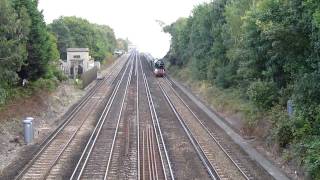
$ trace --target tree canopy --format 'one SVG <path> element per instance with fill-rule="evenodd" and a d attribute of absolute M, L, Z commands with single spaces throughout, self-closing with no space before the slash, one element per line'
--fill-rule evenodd
<path fill-rule="evenodd" d="M 25 8 L 21 9 L 20 13 L 23 18 L 19 18 L 18 14 L 14 10 L 8 0 L 0 0 L 0 54 L 0 64 L 1 62 L 0 71 L 0 104 L 2 104 L 7 95 L 6 90 L 5 90 L 8 86 L 12 85 L 17 81 L 18 77 L 17 72 L 21 70 L 21 66 L 25 63 L 25 60 L 27 56 L 26 44 L 27 40 L 27 36 L 29 33 L 29 29 L 30 21 Z"/>
<path fill-rule="evenodd" d="M 51 51 L 53 48 L 53 43 L 50 38 L 50 34 L 47 29 L 42 13 L 37 9 L 38 5 L 38 0 L 13 0 L 13 6 L 19 17 L 24 18 L 26 14 L 29 17 L 30 21 L 29 31 L 27 41 L 27 57 L 24 64 L 19 72 L 20 77 L 35 80 L 39 78 L 44 76 L 48 70 L 49 63 L 53 60 L 57 60 L 57 57 L 53 57 Z"/>
<path fill-rule="evenodd" d="M 8 96 L 9 96 L 10 88 L 16 85 L 19 81 L 21 79 L 25 78 L 33 81 L 46 76 L 49 70 L 49 66 L 51 62 L 58 59 L 55 42 L 53 37 L 50 34 L 43 19 L 42 13 L 37 9 L 38 1 L 34 0 L 11 0 L 13 1 L 5 0 L 0 0 L 0 60 L 1 64 L 0 71 L 0 104 L 3 104 Z"/>

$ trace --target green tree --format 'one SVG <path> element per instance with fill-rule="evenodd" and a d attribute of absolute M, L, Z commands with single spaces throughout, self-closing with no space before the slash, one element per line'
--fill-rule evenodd
<path fill-rule="evenodd" d="M 169 55 L 171 56 L 169 59 L 170 63 L 173 65 L 181 66 L 185 64 L 189 61 L 188 53 L 189 49 L 188 47 L 189 43 L 189 35 L 188 31 L 190 30 L 188 27 L 188 19 L 184 18 L 180 18 L 174 23 L 168 26 L 164 27 L 164 32 L 169 33 L 171 34 L 172 38 Z"/>
<path fill-rule="evenodd" d="M 46 75 L 46 73 L 48 70 L 48 66 L 50 62 L 55 57 L 51 57 L 52 53 L 51 52 L 51 47 L 50 36 L 49 34 L 41 12 L 37 8 L 38 4 L 38 0 L 13 0 L 13 4 L 15 9 L 19 14 L 22 19 L 22 13 L 25 9 L 30 18 L 31 22 L 30 27 L 30 31 L 28 35 L 27 44 L 27 51 L 28 55 L 24 65 L 23 65 L 21 70 L 18 75 L 22 78 L 28 78 L 32 80 L 35 80 Z"/>
<path fill-rule="evenodd" d="M 0 0 L 0 64 L 1 62 L 0 71 L 0 104 L 3 104 L 7 96 L 6 89 L 13 85 L 17 82 L 18 78 L 17 71 L 19 71 L 24 62 L 27 55 L 26 49 L 26 45 L 27 35 L 29 31 L 28 27 L 30 22 L 25 8 L 22 8 L 19 14 L 24 16 L 20 19 L 11 6 L 10 1 L 6 0 Z"/>
<path fill-rule="evenodd" d="M 68 47 L 74 47 L 75 45 L 75 43 L 72 38 L 71 35 L 69 27 L 62 21 L 59 19 L 57 20 L 55 20 L 48 26 L 51 32 L 53 32 L 57 39 L 57 44 L 60 54 L 60 58 L 63 59 L 67 59 L 67 53 L 66 51 Z"/>
<path fill-rule="evenodd" d="M 103 60 L 107 57 L 111 55 L 114 50 L 116 46 L 116 39 L 113 30 L 109 27 L 105 25 L 99 25 L 95 24 L 93 30 L 94 34 L 93 41 L 94 39 L 93 46 L 93 57 L 96 57 L 94 58 L 101 61 Z"/>

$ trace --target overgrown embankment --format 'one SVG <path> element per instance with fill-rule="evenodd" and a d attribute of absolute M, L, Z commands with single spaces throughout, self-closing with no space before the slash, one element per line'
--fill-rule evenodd
<path fill-rule="evenodd" d="M 194 8 L 190 17 L 178 19 L 175 23 L 164 27 L 164 31 L 170 33 L 172 37 L 170 50 L 165 58 L 171 66 L 170 71 L 198 86 L 198 90 L 204 89 L 206 99 L 210 101 L 218 108 L 234 113 L 241 112 L 242 119 L 246 121 L 245 133 L 261 132 L 259 124 L 266 125 L 260 136 L 271 149 L 276 149 L 286 160 L 304 168 L 308 177 L 320 180 L 320 70 L 319 66 L 320 62 L 320 4 L 315 0 L 301 1 L 251 0 L 215 0 L 217 1 L 202 4 Z M 288 101 L 293 103 L 293 113 L 289 119 L 286 107 Z"/>

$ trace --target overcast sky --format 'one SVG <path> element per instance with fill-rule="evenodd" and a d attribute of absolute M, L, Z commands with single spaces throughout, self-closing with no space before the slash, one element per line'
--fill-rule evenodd
<path fill-rule="evenodd" d="M 39 9 L 43 11 L 46 23 L 50 23 L 61 16 L 75 16 L 84 18 L 94 23 L 110 25 L 109 26 L 114 29 L 117 38 L 127 38 L 135 44 L 140 51 L 149 52 L 156 57 L 163 57 L 167 52 L 170 45 L 170 37 L 161 31 L 161 29 L 156 20 L 160 20 L 168 24 L 170 24 L 180 17 L 188 17 L 195 5 L 210 0 L 39 0 Z"/>

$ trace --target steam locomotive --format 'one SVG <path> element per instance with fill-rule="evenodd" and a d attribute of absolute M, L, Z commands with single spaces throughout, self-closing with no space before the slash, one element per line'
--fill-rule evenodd
<path fill-rule="evenodd" d="M 153 61 L 153 71 L 156 77 L 163 77 L 165 74 L 165 65 L 163 61 L 164 60 L 156 59 Z"/>

